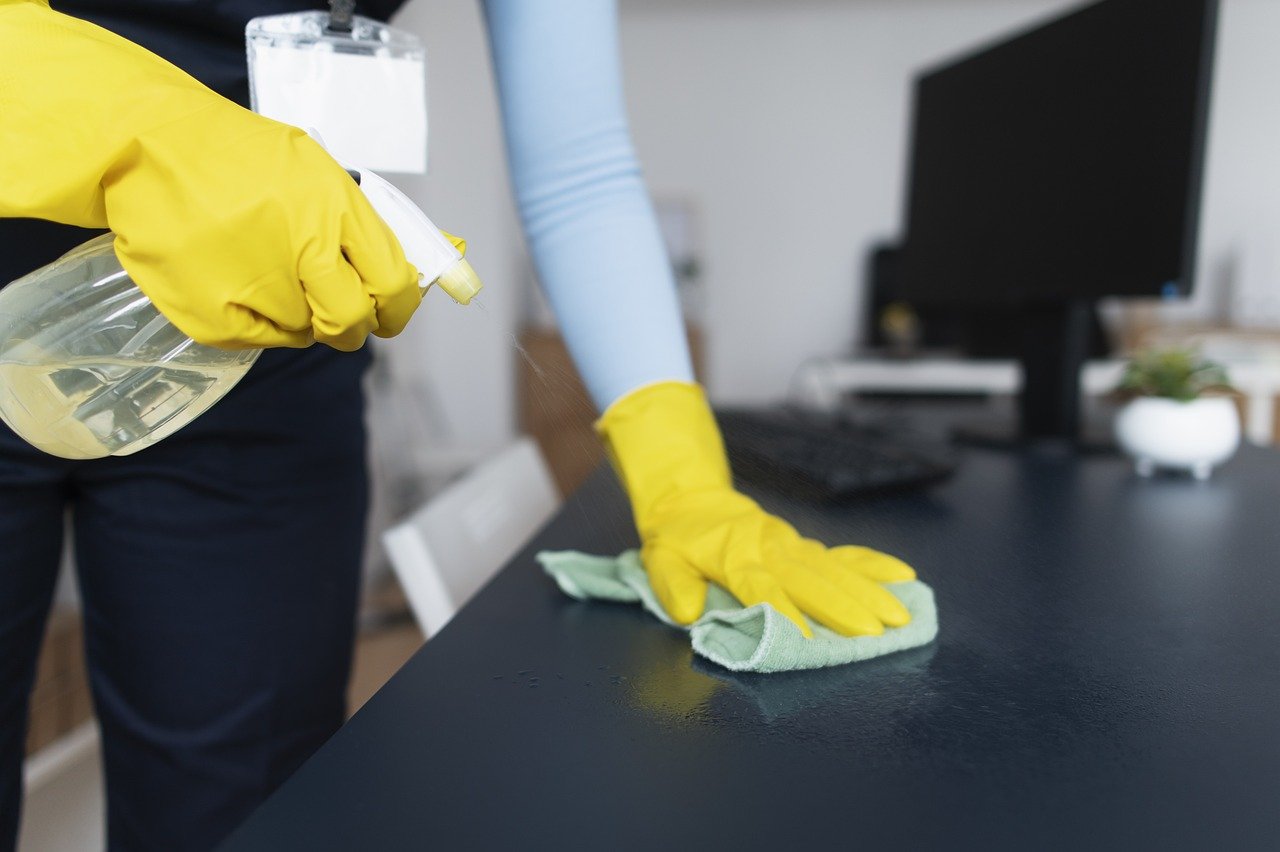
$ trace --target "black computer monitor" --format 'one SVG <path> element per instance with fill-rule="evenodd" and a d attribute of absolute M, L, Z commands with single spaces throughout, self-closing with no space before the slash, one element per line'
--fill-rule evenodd
<path fill-rule="evenodd" d="M 1016 308 L 1021 318 L 1023 382 L 1019 436 L 1076 438 L 1079 427 L 1079 372 L 1085 357 L 1091 306 L 1103 296 L 1187 296 L 1193 287 L 1217 0 L 1102 0 L 922 74 L 916 81 L 906 223 L 900 286 L 907 299 L 919 305 Z"/>

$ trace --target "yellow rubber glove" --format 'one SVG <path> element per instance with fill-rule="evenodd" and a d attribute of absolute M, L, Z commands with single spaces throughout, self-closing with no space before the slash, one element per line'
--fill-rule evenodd
<path fill-rule="evenodd" d="M 909 611 L 881 584 L 915 579 L 915 571 L 896 558 L 864 547 L 848 546 L 830 548 L 799 535 L 788 523 L 763 511 L 755 502 L 734 489 L 719 430 L 700 386 L 679 382 L 667 382 L 641 387 L 612 404 L 597 423 L 612 463 L 629 495 L 642 544 L 641 555 L 655 593 L 672 619 L 688 625 L 703 613 L 708 581 L 716 581 L 746 606 L 766 602 L 813 636 L 804 614 L 843 635 L 874 635 L 909 622 Z"/>
<path fill-rule="evenodd" d="M 137 285 L 174 324 L 199 342 L 224 347 L 304 347 L 316 340 L 346 351 L 360 348 L 369 333 L 389 337 L 401 331 L 420 302 L 416 270 L 406 261 L 399 242 L 340 166 L 302 131 L 252 113 L 218 95 L 156 55 L 99 27 L 50 10 L 44 2 L 0 0 L 0 216 L 38 218 L 114 231 L 116 255 Z"/>

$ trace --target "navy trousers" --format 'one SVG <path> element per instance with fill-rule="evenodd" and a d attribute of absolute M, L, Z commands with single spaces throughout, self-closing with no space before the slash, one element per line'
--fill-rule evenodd
<path fill-rule="evenodd" d="M 367 502 L 361 377 L 369 357 L 316 347 L 302 352 L 270 351 L 221 403 L 174 436 L 131 457 L 85 462 L 66 462 L 34 451 L 0 424 L 0 850 L 12 848 L 18 815 L 27 700 L 55 577 L 66 512 L 72 515 L 91 684 L 102 731 L 106 767 L 109 846 L 114 850 L 201 850 L 213 847 L 341 724 L 350 659 Z M 114 30 L 171 60 L 230 99 L 248 104 L 243 28 L 251 16 L 325 5 L 321 0 L 64 0 L 54 6 Z M 92 234 L 43 222 L 4 220 L 0 222 L 0 286 L 53 259 Z M 364 0 L 364 14 L 390 15 L 399 0 Z"/>
<path fill-rule="evenodd" d="M 354 627 L 367 498 L 361 377 L 368 358 L 317 347 L 303 351 L 270 351 L 223 401 L 180 432 L 134 456 L 75 462 L 44 456 L 0 425 L 0 849 L 12 847 L 18 818 L 28 697 L 58 567 L 65 518 L 71 514 L 92 694 L 102 730 L 110 850 L 205 850 L 225 836 L 342 723 Z"/>

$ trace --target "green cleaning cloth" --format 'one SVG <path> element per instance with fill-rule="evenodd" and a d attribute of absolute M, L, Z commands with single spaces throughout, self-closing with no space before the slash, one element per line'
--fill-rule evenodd
<path fill-rule="evenodd" d="M 744 608 L 731 594 L 714 583 L 709 586 L 705 613 L 689 629 L 694 652 L 732 671 L 765 673 L 828 667 L 865 660 L 930 643 L 938 631 L 937 613 L 932 590 L 922 582 L 913 581 L 886 586 L 911 612 L 912 622 L 902 627 L 888 629 L 880 636 L 845 637 L 811 621 L 814 637 L 807 640 L 797 626 L 766 603 Z M 539 553 L 536 558 L 564 592 L 575 599 L 638 603 L 666 624 L 677 626 L 666 614 L 650 586 L 637 552 L 631 549 L 614 558 L 569 551 Z"/>

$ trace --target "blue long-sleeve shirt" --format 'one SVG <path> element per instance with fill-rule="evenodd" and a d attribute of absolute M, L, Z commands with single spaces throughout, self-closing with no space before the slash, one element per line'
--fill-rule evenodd
<path fill-rule="evenodd" d="M 535 265 L 572 355 L 597 406 L 602 409 L 631 389 L 663 379 L 693 380 L 673 279 L 628 131 L 619 59 L 616 4 L 611 0 L 483 0 L 515 194 Z M 56 8 L 98 22 L 178 64 L 219 92 L 243 103 L 248 102 L 243 33 L 251 17 L 317 8 L 318 0 L 53 0 Z M 361 0 L 358 12 L 385 19 L 399 7 L 399 0 Z"/>
<path fill-rule="evenodd" d="M 693 380 L 673 278 L 630 137 L 623 98 L 615 2 L 603 0 L 484 0 L 515 196 L 537 270 L 574 359 L 597 406 L 602 409 L 627 392 L 642 385 L 668 379 Z"/>

